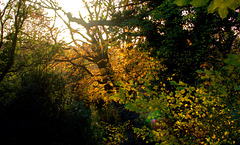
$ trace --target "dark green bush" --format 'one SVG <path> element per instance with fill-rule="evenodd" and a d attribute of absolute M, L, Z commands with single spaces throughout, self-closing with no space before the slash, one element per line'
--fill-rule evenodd
<path fill-rule="evenodd" d="M 37 70 L 35 69 L 25 73 L 19 78 L 15 77 L 15 79 L 1 84 L 0 95 L 1 108 L 0 115 L 0 144 L 56 144 L 67 145 L 78 144 L 94 144 L 93 136 L 93 132 L 90 126 L 91 124 L 91 118 L 90 120 L 91 111 L 87 108 L 83 102 L 77 102 L 72 99 L 73 95 L 70 88 L 61 74 L 57 74 L 52 71 L 44 71 L 41 69 Z M 10 83 L 16 81 L 16 84 Z M 11 99 L 7 98 L 11 96 Z"/>

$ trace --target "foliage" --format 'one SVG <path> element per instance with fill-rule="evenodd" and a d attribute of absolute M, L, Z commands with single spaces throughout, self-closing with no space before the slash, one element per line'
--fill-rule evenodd
<path fill-rule="evenodd" d="M 1 97 L 1 103 L 3 103 L 0 114 L 1 118 L 1 142 L 11 144 L 22 143 L 29 144 L 33 141 L 37 141 L 37 144 L 52 144 L 56 143 L 67 144 L 73 144 L 80 143 L 91 144 L 95 141 L 92 139 L 93 135 L 90 126 L 91 121 L 90 116 L 91 113 L 89 109 L 85 107 L 84 102 L 76 102 L 71 98 L 73 97 L 69 87 L 66 82 L 62 77 L 61 74 L 57 74 L 50 70 L 35 69 L 22 74 L 21 78 L 16 78 L 11 81 L 17 82 L 10 87 L 16 86 L 14 89 L 8 88 L 11 92 L 15 94 L 11 100 L 6 102 L 4 99 L 11 96 L 3 92 L 5 89 L 1 90 L 1 94 L 6 95 Z M 0 88 L 7 86 L 2 83 Z"/>
<path fill-rule="evenodd" d="M 30 12 L 33 8 L 31 4 L 27 4 L 26 1 L 20 0 L 21 1 L 17 1 L 13 0 L 15 1 L 9 1 L 3 6 L 3 10 L 1 12 L 1 18 L 0 16 L 1 24 L 1 28 L 0 49 L 0 59 L 1 57 L 0 65 L 1 63 L 0 72 L 0 82 L 1 82 L 12 67 L 14 63 L 15 52 L 16 50 L 18 39 L 19 32 L 20 32 L 22 28 L 25 21 L 29 15 L 29 10 Z"/>
<path fill-rule="evenodd" d="M 140 128 L 134 128 L 135 133 L 141 136 L 147 142 L 157 142 L 161 144 L 206 144 L 204 143 L 217 144 L 225 143 L 234 144 L 239 142 L 238 136 L 239 132 L 239 96 L 240 98 L 239 89 L 239 74 L 240 64 L 239 66 L 240 55 L 232 54 L 224 61 L 225 65 L 219 70 L 212 70 L 197 71 L 202 74 L 203 83 L 196 86 L 191 86 L 182 82 L 177 83 L 169 78 L 170 83 L 177 87 L 175 91 L 170 93 L 165 93 L 163 87 L 159 91 L 157 86 L 151 86 L 150 79 L 145 79 L 145 88 L 140 88 L 135 84 L 130 83 L 128 84 L 121 84 L 121 88 L 118 93 L 111 98 L 125 105 L 125 108 L 131 111 L 134 111 L 140 114 L 140 117 L 146 121 L 145 125 Z M 137 95 L 130 95 L 127 90 L 132 89 L 137 91 Z M 147 137 L 151 138 L 146 140 Z"/>
<path fill-rule="evenodd" d="M 1 144 L 17 144 L 21 143 L 28 144 L 77 144 L 81 143 L 88 144 L 95 144 L 93 137 L 93 133 L 91 125 L 91 112 L 81 100 L 76 101 L 72 86 L 73 86 L 64 74 L 69 72 L 56 62 L 54 60 L 62 55 L 64 43 L 56 38 L 60 31 L 52 25 L 53 19 L 46 16 L 45 10 L 36 3 L 32 1 L 11 1 L 6 2 L 1 11 L 1 36 L 0 59 L 1 66 L 0 71 L 1 78 L 0 83 L 0 126 Z"/>
<path fill-rule="evenodd" d="M 1 11 L 0 82 L 0 134 L 2 143 L 14 144 L 19 143 L 32 144 L 31 139 L 40 144 L 161 144 L 238 144 L 239 126 L 240 65 L 239 44 L 239 12 L 235 9 L 239 8 L 239 2 L 235 0 L 228 1 L 220 0 L 161 0 L 130 0 L 110 1 L 102 0 L 82 1 L 89 16 L 83 17 L 80 12 L 78 17 L 66 12 L 54 0 L 19 1 L 9 0 Z M 57 39 L 61 31 L 55 27 L 57 17 L 63 20 L 69 30 L 72 42 L 67 44 L 62 40 Z M 52 9 L 56 15 L 52 18 L 47 17 L 46 9 Z M 220 16 L 214 14 L 217 10 Z M 77 23 L 77 29 L 73 23 Z"/>
<path fill-rule="evenodd" d="M 1 61 L 0 74 L 1 74 L 0 81 L 2 81 L 7 74 L 13 72 L 21 71 L 25 68 L 35 66 L 43 63 L 47 65 L 56 57 L 56 54 L 60 52 L 60 48 L 64 44 L 59 41 L 57 45 L 57 37 L 59 33 L 58 28 L 54 28 L 51 24 L 52 19 L 44 15 L 46 15 L 43 9 L 36 5 L 31 1 L 28 2 L 23 0 L 19 1 L 7 1 L 1 14 L 1 23 L 2 27 L 1 31 L 0 54 Z"/>
<path fill-rule="evenodd" d="M 175 0 L 175 3 L 179 6 L 183 6 L 189 4 L 193 5 L 195 7 L 201 7 L 206 5 L 209 4 L 208 8 L 208 12 L 210 13 L 214 13 L 216 10 L 222 19 L 226 18 L 229 12 L 228 13 L 228 9 L 230 9 L 234 11 L 240 6 L 240 1 L 238 0 L 207 0 L 179 0 Z"/>
<path fill-rule="evenodd" d="M 146 37 L 145 41 L 139 44 L 140 48 L 150 53 L 150 55 L 162 61 L 164 66 L 166 67 L 165 73 L 161 73 L 162 76 L 171 77 L 173 76 L 176 81 L 181 80 L 187 83 L 191 84 L 195 83 L 197 76 L 196 70 L 200 69 L 203 64 L 207 62 L 210 66 L 212 65 L 217 67 L 219 64 L 219 59 L 226 58 L 231 51 L 231 47 L 234 40 L 238 37 L 237 33 L 235 36 L 233 26 L 238 28 L 238 24 L 236 21 L 237 17 L 237 13 L 233 12 L 229 18 L 229 20 L 231 16 L 233 21 L 220 19 L 211 14 L 207 15 L 205 11 L 206 7 L 199 8 L 191 7 L 187 7 L 180 8 L 173 4 L 173 1 L 162 1 L 158 3 L 151 3 L 143 5 L 140 5 L 138 9 L 134 8 L 125 11 L 130 13 L 129 15 L 117 14 L 116 17 L 119 16 L 126 18 L 124 26 L 132 24 L 131 21 L 135 22 L 131 29 L 137 28 L 141 32 L 137 32 L 137 35 L 144 36 Z M 135 35 L 135 33 L 125 34 L 126 35 Z"/>
<path fill-rule="evenodd" d="M 189 135 L 182 133 L 184 129 L 178 126 L 176 116 L 168 112 L 175 109 L 176 112 L 185 106 L 190 96 L 197 96 L 196 90 L 201 87 L 197 85 L 203 81 L 198 76 L 197 70 L 203 68 L 208 69 L 213 66 L 217 69 L 220 69 L 222 64 L 221 59 L 225 59 L 231 51 L 234 42 L 238 35 L 234 33 L 234 26 L 236 31 L 239 26 L 236 20 L 238 14 L 230 11 L 229 20 L 223 20 L 211 14 L 207 16 L 206 11 L 207 7 L 196 8 L 188 6 L 181 8 L 177 7 L 172 1 L 121 1 L 119 11 L 113 11 L 111 20 L 107 21 L 96 20 L 94 16 L 87 24 L 95 30 L 101 28 L 102 25 L 109 26 L 110 34 L 113 34 L 119 43 L 114 43 L 110 40 L 108 44 L 116 53 L 118 57 L 114 58 L 113 54 L 108 48 L 108 54 L 113 56 L 107 58 L 114 60 L 110 65 L 114 73 L 110 75 L 114 80 L 111 88 L 116 88 L 117 95 L 112 97 L 113 101 L 122 104 L 131 113 L 140 114 L 141 121 L 147 120 L 146 126 L 136 126 L 136 122 L 131 122 L 131 125 L 135 128 L 136 136 L 140 136 L 147 141 L 161 142 L 166 141 L 167 143 L 176 142 L 182 143 L 188 139 L 197 143 L 205 142 L 204 132 L 198 137 L 198 131 L 188 129 Z M 96 104 L 89 104 L 97 107 L 95 108 L 100 120 L 109 123 L 112 128 L 119 127 L 123 124 L 118 122 L 118 125 L 112 125 L 108 115 L 111 116 L 111 111 L 104 102 L 112 103 L 108 96 L 113 92 L 107 92 L 102 85 L 92 83 L 85 93 L 91 93 L 90 98 L 100 98 Z M 182 91 L 175 85 L 170 85 L 170 77 L 177 81 L 181 80 L 187 83 L 189 87 L 196 89 L 191 93 L 186 93 L 186 99 L 178 94 Z M 150 80 L 152 72 L 144 65 L 145 58 L 141 60 L 141 56 L 145 50 L 149 55 L 154 57 L 153 63 L 146 62 L 149 67 L 160 66 L 156 64 L 161 62 L 165 69 L 154 70 L 154 76 Z M 149 134 L 152 130 L 150 121 L 151 117 L 149 114 L 156 116 L 155 123 L 159 120 L 163 123 L 161 131 L 163 133 L 161 139 L 156 137 L 158 125 L 153 125 L 156 130 L 154 133 Z M 168 101 L 177 97 L 179 102 L 183 99 L 184 104 L 171 108 L 174 104 L 169 105 Z M 82 18 L 74 18 L 69 15 L 69 20 L 83 25 Z M 121 118 L 120 112 L 124 109 L 117 107 L 109 107 L 116 109 L 112 115 L 117 113 Z M 161 108 L 165 117 L 159 117 L 162 112 L 152 107 Z M 192 118 L 205 118 L 194 114 Z M 196 111 L 198 107 L 196 104 L 191 104 Z M 140 133 L 142 128 L 147 132 L 148 134 Z M 191 136 L 200 138 L 199 140 L 190 139 Z M 143 50 L 138 56 L 138 48 Z M 192 91 L 186 87 L 185 93 Z M 102 35 L 94 33 L 95 38 Z M 126 120 L 132 120 L 131 116 L 128 116 Z M 180 115 L 181 121 L 186 119 Z M 116 83 L 116 80 L 121 81 L 121 83 Z M 96 44 L 91 44 L 94 48 Z M 185 108 L 183 114 L 187 112 Z M 97 76 L 90 73 L 91 76 Z M 107 126 L 104 129 L 109 130 Z M 199 137 L 203 135 L 203 139 Z M 100 76 L 104 73 L 99 73 Z M 118 85 L 121 86 L 119 90 Z"/>

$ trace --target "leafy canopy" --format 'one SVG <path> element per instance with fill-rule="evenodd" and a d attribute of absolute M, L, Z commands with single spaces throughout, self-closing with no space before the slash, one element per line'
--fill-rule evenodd
<path fill-rule="evenodd" d="M 222 19 L 226 18 L 229 12 L 228 9 L 235 10 L 240 6 L 240 1 L 238 0 L 175 0 L 175 4 L 177 4 L 179 6 L 184 6 L 188 4 L 190 4 L 194 6 L 194 7 L 198 7 L 207 6 L 205 5 L 209 4 L 208 9 L 208 13 L 213 13 L 217 11 L 220 16 Z"/>

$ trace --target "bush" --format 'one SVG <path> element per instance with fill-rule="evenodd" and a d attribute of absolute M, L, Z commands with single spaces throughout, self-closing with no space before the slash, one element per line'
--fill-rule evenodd
<path fill-rule="evenodd" d="M 23 74 L 19 81 L 15 77 L 17 83 L 13 86 L 9 86 L 9 84 L 1 84 L 3 88 L 9 88 L 12 92 L 11 94 L 12 100 L 5 101 L 9 94 L 5 89 L 1 89 L 1 93 L 5 91 L 4 96 L 1 96 L 1 103 L 4 107 L 1 108 L 0 117 L 0 135 L 2 144 L 57 144 L 94 144 L 93 133 L 90 125 L 91 121 L 90 117 L 91 113 L 90 109 L 87 108 L 83 102 L 77 102 L 72 99 L 73 95 L 70 88 L 60 74 L 57 74 L 52 71 L 50 71 L 39 69 L 35 69 Z"/>
<path fill-rule="evenodd" d="M 141 89 L 138 85 L 131 82 L 128 84 L 122 84 L 118 94 L 112 97 L 116 101 L 125 104 L 125 108 L 140 114 L 140 118 L 145 121 L 145 126 L 138 128 L 134 128 L 135 133 L 148 143 L 152 142 L 164 144 L 235 144 L 240 143 L 238 135 L 239 133 L 239 123 L 240 115 L 239 111 L 240 89 L 240 55 L 235 54 L 231 54 L 224 61 L 224 65 L 222 68 L 214 70 L 213 68 L 209 70 L 197 71 L 201 76 L 201 83 L 195 86 L 191 86 L 180 81 L 181 82 L 170 81 L 172 78 L 169 78 L 170 83 L 176 88 L 175 91 L 167 92 L 166 88 L 159 88 L 153 84 L 149 78 L 141 79 L 145 82 Z M 138 91 L 135 96 L 128 94 L 129 89 Z"/>

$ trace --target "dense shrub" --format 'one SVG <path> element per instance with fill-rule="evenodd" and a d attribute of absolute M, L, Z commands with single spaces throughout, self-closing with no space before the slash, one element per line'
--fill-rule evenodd
<path fill-rule="evenodd" d="M 19 78 L 15 78 L 16 84 L 11 84 L 11 86 L 2 83 L 0 87 L 5 89 L 1 89 L 1 103 L 2 105 L 0 113 L 0 129 L 1 143 L 6 144 L 62 144 L 93 144 L 93 133 L 90 126 L 91 122 L 90 117 L 91 113 L 90 109 L 86 108 L 83 102 L 77 102 L 72 99 L 73 94 L 68 90 L 71 90 L 64 79 L 60 75 L 53 72 L 40 69 L 35 69 L 25 73 Z M 10 92 L 12 93 L 6 93 L 6 88 L 7 86 Z M 7 97 L 13 98 L 11 100 Z"/>
<path fill-rule="evenodd" d="M 127 83 L 122 83 L 120 91 L 115 96 L 111 97 L 122 104 L 124 104 L 126 109 L 140 114 L 140 118 L 145 121 L 145 125 L 141 127 L 135 127 L 134 132 L 148 143 L 152 142 L 164 144 L 235 144 L 240 143 L 238 135 L 239 133 L 239 121 L 240 117 L 239 110 L 240 110 L 239 105 L 240 96 L 239 92 L 240 88 L 240 77 L 239 73 L 240 67 L 240 54 L 230 54 L 227 59 L 224 60 L 224 66 L 218 69 L 214 69 L 214 68 L 197 71 L 201 77 L 201 82 L 195 86 L 192 86 L 182 82 L 177 82 L 173 81 L 169 78 L 171 85 L 175 86 L 176 90 L 166 93 L 166 88 L 164 87 L 160 89 L 152 84 L 151 78 L 141 79 L 145 82 L 143 87 L 139 88 L 139 86 L 131 82 Z M 129 94 L 128 92 L 131 88 L 137 91 L 135 96 Z"/>

